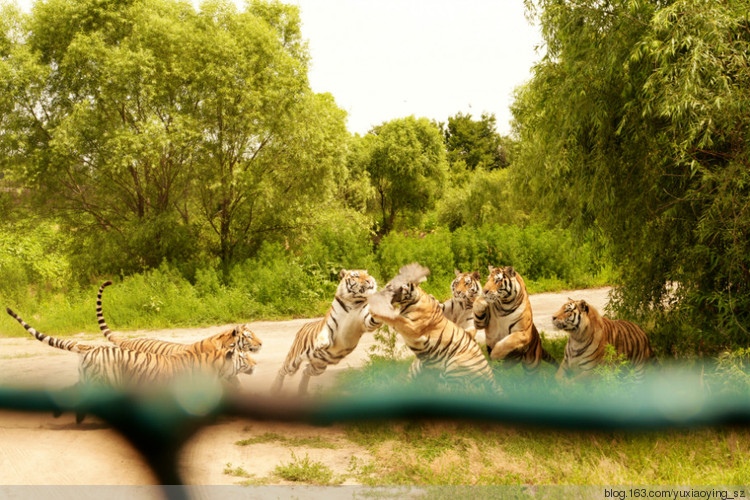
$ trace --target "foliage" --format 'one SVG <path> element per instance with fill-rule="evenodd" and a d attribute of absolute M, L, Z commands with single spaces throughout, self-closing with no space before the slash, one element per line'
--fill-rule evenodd
<path fill-rule="evenodd" d="M 274 470 L 274 474 L 283 479 L 288 481 L 299 482 L 321 485 L 337 484 L 341 482 L 335 478 L 332 470 L 323 463 L 311 460 L 307 453 L 304 458 L 299 458 L 292 451 L 292 461 L 286 464 L 278 465 Z"/>
<path fill-rule="evenodd" d="M 437 199 L 444 185 L 447 169 L 445 148 L 438 128 L 425 118 L 410 117 L 392 120 L 373 128 L 369 134 L 372 138 L 364 139 L 369 147 L 365 158 L 365 167 L 375 191 L 376 202 L 380 215 L 379 235 L 385 235 L 395 227 L 397 217 L 409 217 L 417 223 L 423 211 L 432 207 Z"/>
<path fill-rule="evenodd" d="M 335 178 L 344 169 L 345 115 L 328 94 L 314 94 L 307 83 L 307 51 L 301 38 L 298 8 L 274 2 L 251 2 L 243 12 L 226 2 L 208 1 L 197 11 L 187 3 L 168 0 L 113 2 L 54 0 L 38 4 L 20 23 L 4 23 L 5 49 L 0 77 L 8 114 L 3 113 L 7 132 L 0 142 L 3 152 L 3 171 L 10 170 L 71 229 L 76 231 L 82 250 L 105 241 L 113 264 L 130 272 L 158 266 L 162 260 L 178 261 L 205 252 L 220 258 L 226 269 L 234 262 L 252 254 L 269 235 L 286 234 L 305 226 L 311 213 L 333 196 Z"/>
<path fill-rule="evenodd" d="M 706 382 L 711 391 L 717 394 L 727 395 L 733 397 L 743 397 L 750 389 L 750 348 L 740 348 L 733 351 L 726 351 L 720 354 L 716 359 L 716 366 L 708 370 L 708 374 L 706 378 Z"/>
<path fill-rule="evenodd" d="M 461 163 L 470 171 L 481 169 L 491 170 L 508 167 L 509 162 L 507 150 L 500 135 L 496 131 L 496 119 L 494 114 L 483 113 L 479 120 L 473 120 L 470 113 L 465 115 L 460 112 L 453 116 L 449 117 L 447 123 L 441 126 L 443 136 L 445 141 L 448 157 L 451 168 Z"/>
<path fill-rule="evenodd" d="M 696 328 L 715 330 L 709 351 L 728 344 L 746 344 L 750 327 L 750 176 L 747 134 L 750 124 L 748 105 L 750 34 L 747 1 L 711 2 L 696 0 L 634 2 L 627 0 L 565 2 L 561 0 L 540 0 L 534 8 L 541 25 L 548 53 L 534 69 L 534 78 L 518 92 L 514 106 L 515 130 L 521 144 L 513 168 L 516 182 L 529 188 L 526 193 L 551 217 L 603 239 L 618 266 L 620 289 L 616 297 L 620 311 L 637 318 L 669 308 L 669 315 L 681 315 Z"/>
<path fill-rule="evenodd" d="M 520 207 L 525 200 L 518 195 L 516 189 L 511 184 L 510 171 L 503 169 L 488 171 L 479 169 L 467 176 L 466 181 L 463 185 L 454 185 L 447 189 L 445 194 L 439 201 L 437 207 L 437 217 L 440 224 L 449 227 L 452 231 L 464 226 L 478 227 L 486 224 L 508 224 L 524 226 L 530 222 L 526 211 Z"/>

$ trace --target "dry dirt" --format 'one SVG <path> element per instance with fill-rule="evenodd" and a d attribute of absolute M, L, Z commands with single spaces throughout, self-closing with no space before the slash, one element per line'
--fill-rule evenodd
<path fill-rule="evenodd" d="M 56 419 L 50 414 L 0 412 L 0 485 L 42 485 L 155 484 L 155 479 L 136 451 L 105 423 L 90 417 L 77 426 L 72 415 L 66 414 Z M 366 450 L 346 440 L 343 430 L 335 426 L 325 428 L 277 423 L 255 422 L 234 418 L 223 418 L 208 426 L 185 445 L 179 462 L 186 483 L 210 485 L 234 484 L 243 479 L 224 474 L 227 462 L 259 477 L 267 477 L 279 463 L 290 463 L 292 451 L 300 458 L 308 454 L 311 460 L 321 461 L 339 475 L 345 475 L 353 456 L 362 464 L 372 460 Z M 30 338 L 0 338 L 0 386 L 62 388 L 77 382 L 77 355 L 52 348 Z M 254 375 L 241 375 L 241 391 L 251 399 L 254 394 L 267 392 L 296 332 L 308 319 L 274 322 L 264 321 L 252 323 L 251 328 L 263 340 L 263 349 L 255 355 L 258 365 Z M 568 298 L 585 299 L 600 310 L 606 305 L 609 288 L 532 295 L 531 300 L 537 328 L 554 335 L 550 317 Z M 334 449 L 302 447 L 293 450 L 286 444 L 274 442 L 240 446 L 233 443 L 268 432 L 299 438 L 321 437 L 336 444 Z M 372 335 L 365 335 L 356 350 L 339 365 L 332 367 L 311 382 L 310 392 L 330 384 L 341 370 L 362 365 L 367 358 L 369 347 L 375 343 Z M 228 325 L 207 328 L 128 332 L 127 336 L 145 336 L 188 343 L 218 332 Z M 287 379 L 284 390 L 294 392 L 299 381 L 299 375 Z M 90 343 L 101 342 L 97 336 L 81 334 L 73 337 Z"/>

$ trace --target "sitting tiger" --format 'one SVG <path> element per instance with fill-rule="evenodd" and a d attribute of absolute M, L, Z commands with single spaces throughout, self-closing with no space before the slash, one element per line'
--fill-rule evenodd
<path fill-rule="evenodd" d="M 262 343 L 255 333 L 250 330 L 247 324 L 241 324 L 192 344 L 185 344 L 149 338 L 129 339 L 124 339 L 113 334 L 109 328 L 103 316 L 102 299 L 104 289 L 113 283 L 108 280 L 100 286 L 97 296 L 97 318 L 100 329 L 108 340 L 120 348 L 163 355 L 171 355 L 183 352 L 191 352 L 195 353 L 208 352 L 233 346 L 241 352 L 257 352 L 262 348 Z M 226 382 L 236 386 L 239 382 L 236 376 Z"/>
<path fill-rule="evenodd" d="M 478 345 L 466 331 L 446 318 L 442 311 L 440 303 L 431 295 L 423 291 L 419 285 L 429 274 L 429 269 L 414 262 L 401 268 L 398 275 L 381 291 L 368 299 L 373 317 L 393 327 L 403 338 L 406 344 L 417 356 L 410 368 L 409 378 L 413 379 L 424 370 L 436 371 L 450 386 L 478 382 L 492 389 L 499 390 L 495 383 L 493 373 Z"/>
<path fill-rule="evenodd" d="M 457 268 L 454 272 L 456 277 L 451 284 L 452 297 L 440 305 L 446 317 L 446 318 L 465 330 L 474 339 L 476 335 L 476 331 L 473 320 L 473 306 L 475 298 L 480 294 L 482 289 L 480 281 L 480 276 L 478 272 L 466 273 L 461 273 Z"/>
<path fill-rule="evenodd" d="M 172 355 L 165 355 L 129 350 L 114 346 L 97 346 L 85 345 L 75 341 L 54 338 L 37 331 L 25 322 L 8 307 L 6 312 L 19 322 L 29 333 L 40 341 L 56 348 L 81 354 L 79 366 L 80 379 L 77 385 L 83 384 L 111 388 L 130 389 L 134 388 L 143 389 L 158 384 L 168 383 L 179 377 L 195 375 L 215 377 L 221 380 L 228 380 L 240 373 L 252 373 L 256 362 L 234 345 L 224 348 L 201 352 L 185 351 Z M 80 412 L 75 420 L 79 423 L 84 419 Z"/>
<path fill-rule="evenodd" d="M 340 281 L 331 306 L 323 319 L 305 324 L 297 333 L 286 358 L 271 388 L 271 393 L 278 393 L 281 389 L 286 376 L 295 374 L 303 362 L 307 361 L 298 390 L 300 394 L 306 394 L 311 376 L 317 376 L 323 373 L 329 365 L 337 364 L 356 348 L 362 335 L 366 332 L 376 330 L 380 325 L 370 314 L 366 298 L 377 290 L 376 280 L 364 270 L 348 270 L 342 269 L 339 274 Z"/>
<path fill-rule="evenodd" d="M 540 336 L 534 324 L 529 297 L 523 278 L 510 266 L 500 268 L 489 266 L 490 274 L 483 290 L 483 295 L 475 300 L 473 309 L 475 329 L 485 329 L 486 345 L 491 360 L 508 360 L 511 366 L 521 361 L 525 369 L 530 372 L 535 371 L 543 360 L 556 366 L 554 358 L 545 351 L 542 345 Z"/>
<path fill-rule="evenodd" d="M 596 365 L 601 363 L 607 344 L 611 344 L 618 354 L 624 355 L 633 365 L 636 377 L 642 377 L 646 361 L 654 355 L 648 338 L 640 327 L 628 321 L 622 320 L 612 320 L 602 316 L 596 309 L 583 300 L 577 301 L 570 299 L 552 318 L 555 327 L 569 333 L 569 338 L 565 348 L 564 357 L 557 373 L 558 380 L 563 380 L 570 375 L 574 375 L 573 381 L 591 374 Z"/>

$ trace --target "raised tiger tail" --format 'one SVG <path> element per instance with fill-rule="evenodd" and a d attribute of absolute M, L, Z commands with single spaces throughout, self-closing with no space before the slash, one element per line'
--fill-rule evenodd
<path fill-rule="evenodd" d="M 71 340 L 57 339 L 39 332 L 25 322 L 9 308 L 6 308 L 7 313 L 17 321 L 33 336 L 40 341 L 56 348 L 73 352 L 81 352 L 86 351 L 92 348 L 92 346 L 87 346 Z"/>
<path fill-rule="evenodd" d="M 113 284 L 112 280 L 108 280 L 100 286 L 97 296 L 97 306 L 96 310 L 99 327 L 102 332 L 107 339 L 108 340 L 119 345 L 120 339 L 116 338 L 109 328 L 103 316 L 102 301 L 102 297 L 104 289 L 108 286 Z"/>

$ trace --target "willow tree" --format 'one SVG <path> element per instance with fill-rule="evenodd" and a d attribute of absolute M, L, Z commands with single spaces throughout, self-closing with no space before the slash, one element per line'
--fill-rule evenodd
<path fill-rule="evenodd" d="M 197 11 L 189 3 L 172 0 L 145 0 L 116 2 L 51 0 L 36 4 L 19 32 L 11 34 L 15 44 L 7 61 L 13 71 L 4 78 L 15 93 L 16 131 L 25 138 L 22 147 L 5 151 L 23 167 L 24 178 L 46 204 L 73 229 L 114 245 L 116 251 L 130 255 L 129 265 L 154 266 L 164 258 L 174 259 L 205 250 L 227 263 L 257 247 L 259 240 L 310 223 L 314 204 L 324 202 L 332 189 L 333 177 L 343 166 L 343 147 L 347 137 L 343 113 L 329 96 L 313 94 L 307 80 L 308 54 L 301 36 L 298 9 L 275 2 L 251 2 L 241 12 L 231 2 L 207 1 Z"/>
<path fill-rule="evenodd" d="M 547 51 L 529 83 L 519 90 L 514 108 L 515 128 L 521 143 L 515 174 L 539 207 L 544 207 L 558 224 L 601 233 L 620 271 L 621 288 L 617 298 L 621 310 L 635 315 L 662 311 L 670 325 L 663 347 L 676 349 L 680 340 L 673 327 L 681 324 L 691 331 L 690 347 L 700 349 L 750 340 L 750 152 L 747 145 L 750 131 L 750 5 L 744 1 L 710 2 L 702 0 L 653 1 L 599 0 L 543 0 L 531 7 L 542 26 Z"/>

